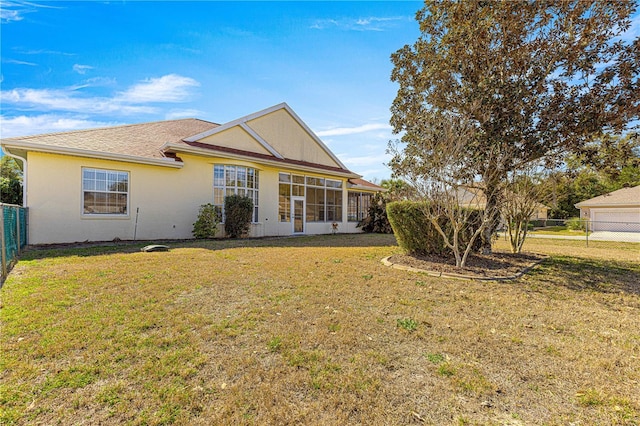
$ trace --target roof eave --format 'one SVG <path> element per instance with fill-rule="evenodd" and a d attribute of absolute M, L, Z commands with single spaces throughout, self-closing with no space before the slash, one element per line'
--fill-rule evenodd
<path fill-rule="evenodd" d="M 631 208 L 636 207 L 640 207 L 640 202 L 631 202 L 633 203 L 627 202 L 614 203 L 596 204 L 591 204 L 582 202 L 574 205 L 577 209 L 584 208 L 593 208 L 616 207 L 629 207 Z"/>
<path fill-rule="evenodd" d="M 372 192 L 387 192 L 388 190 L 389 189 L 383 188 L 377 188 L 364 185 L 358 185 L 350 184 L 348 187 L 349 190 L 358 190 Z"/>
<path fill-rule="evenodd" d="M 246 155 L 239 153 L 223 152 L 180 144 L 177 144 L 169 142 L 161 147 L 161 151 L 179 152 L 209 157 L 222 157 L 245 161 L 250 161 L 255 163 L 288 168 L 293 169 L 317 173 L 330 174 L 347 178 L 359 178 L 362 176 L 347 170 L 343 171 L 337 170 L 329 170 L 321 167 L 317 167 L 288 163 L 286 159 L 282 160 L 275 158 L 271 160 L 263 158 L 257 158 L 250 155 Z"/>

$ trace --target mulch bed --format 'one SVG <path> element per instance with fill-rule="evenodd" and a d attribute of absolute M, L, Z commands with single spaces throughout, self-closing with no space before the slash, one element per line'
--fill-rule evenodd
<path fill-rule="evenodd" d="M 431 255 L 423 256 L 395 255 L 387 259 L 390 263 L 418 269 L 427 272 L 457 275 L 473 278 L 484 279 L 505 279 L 519 275 L 546 258 L 546 256 L 530 253 L 513 254 L 509 253 L 493 253 L 488 255 L 478 254 L 470 255 L 464 268 L 456 268 L 454 256 L 443 256 Z"/>

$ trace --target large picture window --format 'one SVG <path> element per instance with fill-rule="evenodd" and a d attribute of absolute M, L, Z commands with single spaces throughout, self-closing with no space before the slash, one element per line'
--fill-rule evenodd
<path fill-rule="evenodd" d="M 83 215 L 128 215 L 129 185 L 129 173 L 121 171 L 108 170 L 89 168 L 82 168 Z"/>
<path fill-rule="evenodd" d="M 213 203 L 224 219 L 224 200 L 226 196 L 235 194 L 248 197 L 254 202 L 253 222 L 258 222 L 258 170 L 249 167 L 230 165 L 214 164 L 213 195 Z"/>

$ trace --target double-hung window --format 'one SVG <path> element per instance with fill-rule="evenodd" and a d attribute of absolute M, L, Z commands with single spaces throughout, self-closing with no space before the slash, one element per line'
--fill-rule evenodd
<path fill-rule="evenodd" d="M 129 172 L 89 168 L 82 168 L 83 215 L 128 215 L 129 211 Z"/>

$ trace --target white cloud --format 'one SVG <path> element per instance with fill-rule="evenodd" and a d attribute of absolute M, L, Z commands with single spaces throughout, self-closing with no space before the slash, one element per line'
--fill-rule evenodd
<path fill-rule="evenodd" d="M 381 30 L 381 27 L 387 24 L 398 21 L 402 19 L 401 17 L 370 17 L 366 18 L 360 18 L 354 23 L 358 26 L 363 29 L 377 30 Z"/>
<path fill-rule="evenodd" d="M 170 74 L 157 78 L 153 78 L 147 79 L 140 83 L 119 94 L 118 99 L 127 103 L 162 102 L 182 102 L 187 101 L 190 95 L 190 89 L 200 85 L 195 79 L 174 74 Z"/>
<path fill-rule="evenodd" d="M 328 19 L 321 19 L 314 21 L 309 28 L 321 30 L 332 28 L 337 28 L 342 30 L 357 31 L 384 31 L 394 26 L 401 21 L 411 20 L 411 17 L 365 17 L 363 18 Z"/>
<path fill-rule="evenodd" d="M 391 155 L 387 153 L 388 142 L 393 136 L 391 127 L 382 116 L 374 119 L 375 115 L 370 115 L 364 119 L 370 121 L 369 123 L 350 127 L 335 127 L 316 132 L 344 164 L 349 169 L 363 176 L 367 180 L 388 178 L 391 173 L 389 169 L 385 164 L 390 161 Z"/>
<path fill-rule="evenodd" d="M 338 156 L 349 170 L 351 170 L 363 176 L 367 180 L 371 181 L 390 178 L 391 172 L 386 164 L 391 160 L 391 156 L 387 154 L 381 155 L 374 155 L 374 154 L 358 156 L 351 156 L 347 153 L 339 153 Z"/>
<path fill-rule="evenodd" d="M 89 128 L 113 126 L 124 123 L 95 121 L 80 117 L 68 117 L 51 114 L 45 114 L 34 116 L 24 116 L 10 117 L 0 116 L 0 136 L 4 138 L 65 131 L 77 130 Z"/>
<path fill-rule="evenodd" d="M 391 126 L 387 124 L 379 123 L 373 123 L 354 127 L 346 127 L 330 129 L 316 132 L 319 137 L 351 135 L 356 134 L 369 132 L 379 130 L 391 130 Z"/>
<path fill-rule="evenodd" d="M 74 64 L 73 66 L 73 70 L 79 74 L 83 74 L 82 75 L 86 74 L 87 71 L 93 69 L 93 67 L 88 65 Z"/>
<path fill-rule="evenodd" d="M 74 53 L 62 52 L 63 51 L 45 50 L 42 49 L 38 50 L 23 50 L 19 48 L 14 48 L 12 49 L 18 53 L 28 55 L 44 55 L 42 54 L 51 55 L 72 56 L 76 56 L 76 54 Z"/>
<path fill-rule="evenodd" d="M 134 114 L 154 114 L 159 113 L 159 108 L 147 104 L 152 103 L 161 103 L 184 102 L 189 100 L 190 93 L 189 88 L 200 85 L 196 80 L 174 74 L 170 74 L 159 78 L 152 78 L 135 85 L 113 97 L 86 96 L 84 92 L 79 89 L 97 85 L 111 81 L 103 79 L 95 80 L 90 79 L 82 85 L 63 89 L 41 89 L 19 88 L 0 92 L 0 97 L 5 105 L 17 106 L 22 109 L 26 108 L 42 112 L 59 111 L 80 113 L 129 115 Z"/>
<path fill-rule="evenodd" d="M 139 105 L 128 105 L 120 101 L 113 98 L 97 97 L 80 97 L 76 91 L 67 89 L 14 89 L 9 91 L 4 91 L 0 93 L 0 98 L 2 98 L 4 104 L 11 104 L 42 111 L 61 111 L 83 113 L 94 113 L 99 114 L 116 113 L 125 114 L 146 113 L 148 114 L 157 112 L 157 109 L 149 106 Z"/>
<path fill-rule="evenodd" d="M 183 118 L 195 118 L 204 115 L 202 111 L 195 109 L 186 109 L 182 110 L 173 110 L 165 114 L 165 120 L 173 120 Z"/>
<path fill-rule="evenodd" d="M 8 23 L 14 21 L 19 21 L 23 19 L 23 18 L 18 10 L 12 10 L 8 9 L 3 5 L 0 9 L 0 22 L 4 23 Z"/>
<path fill-rule="evenodd" d="M 27 13 L 34 12 L 39 8 L 46 8 L 61 9 L 61 7 L 33 3 L 25 1 L 9 1 L 5 0 L 1 2 L 0 9 L 0 22 L 4 24 L 19 21 L 23 19 L 23 15 Z"/>
<path fill-rule="evenodd" d="M 69 87 L 68 89 L 73 91 L 83 89 L 94 87 L 115 86 L 117 82 L 115 78 L 101 77 L 94 77 L 85 80 L 75 85 Z"/>
<path fill-rule="evenodd" d="M 313 29 L 318 29 L 320 30 L 325 29 L 329 27 L 337 27 L 341 24 L 337 21 L 332 19 L 320 19 L 322 20 L 317 20 L 309 27 Z"/>
<path fill-rule="evenodd" d="M 361 169 L 363 167 L 377 166 L 381 166 L 390 160 L 391 156 L 387 154 L 382 155 L 378 153 L 374 154 L 355 156 L 351 156 L 345 153 L 342 153 L 337 156 L 346 164 L 351 167 L 355 170 Z"/>
<path fill-rule="evenodd" d="M 38 64 L 31 62 L 17 60 L 11 59 L 3 59 L 2 62 L 7 63 L 19 65 L 35 66 L 39 65 Z"/>

